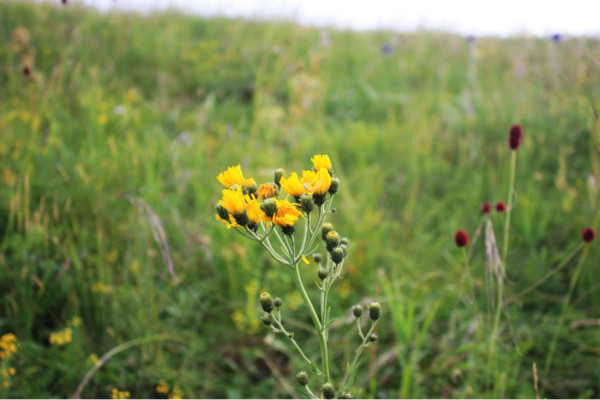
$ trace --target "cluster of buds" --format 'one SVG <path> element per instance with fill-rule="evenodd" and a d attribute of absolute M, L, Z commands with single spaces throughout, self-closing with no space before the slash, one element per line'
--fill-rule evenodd
<path fill-rule="evenodd" d="M 502 213 L 506 211 L 506 204 L 502 201 L 498 201 L 495 206 L 495 208 L 496 212 L 501 213 Z M 484 202 L 481 207 L 481 213 L 484 214 L 490 214 L 491 212 L 491 207 L 489 203 L 488 202 Z"/>
<path fill-rule="evenodd" d="M 336 264 L 340 264 L 344 260 L 347 255 L 348 250 L 349 246 L 349 240 L 346 238 L 340 238 L 339 233 L 335 231 L 331 223 L 324 223 L 321 228 L 321 236 L 324 242 L 325 242 L 326 248 L 330 255 L 332 261 Z"/>

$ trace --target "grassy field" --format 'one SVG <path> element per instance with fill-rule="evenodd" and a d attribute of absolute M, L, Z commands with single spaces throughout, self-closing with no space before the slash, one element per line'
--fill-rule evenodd
<path fill-rule="evenodd" d="M 288 272 L 270 260 L 257 244 L 247 242 L 214 219 L 214 205 L 222 193 L 216 174 L 238 163 L 259 182 L 269 181 L 276 166 L 290 171 L 308 167 L 312 154 L 329 154 L 341 183 L 333 222 L 351 239 L 347 274 L 330 296 L 335 315 L 349 315 L 351 305 L 376 299 L 383 305 L 378 342 L 365 353 L 354 397 L 535 397 L 533 363 L 537 364 L 541 397 L 600 397 L 600 292 L 597 242 L 589 244 L 548 280 L 504 308 L 498 330 L 499 339 L 488 369 L 494 292 L 487 282 L 485 244 L 481 235 L 470 251 L 475 298 L 460 290 L 464 261 L 452 238 L 457 229 L 467 230 L 472 240 L 483 219 L 479 209 L 483 202 L 507 201 L 510 155 L 506 140 L 510 125 L 520 123 L 525 133 L 519 150 L 504 299 L 520 294 L 558 265 L 581 243 L 581 229 L 597 225 L 600 177 L 600 42 L 587 38 L 480 38 L 473 42 L 445 33 L 356 32 L 308 28 L 292 24 L 197 18 L 173 13 L 148 16 L 97 13 L 71 5 L 63 7 L 4 1 L 0 8 L 0 332 L 17 335 L 16 353 L 2 361 L 0 397 L 72 397 L 86 374 L 107 351 L 111 357 L 82 388 L 82 397 L 110 397 L 114 387 L 135 397 L 292 397 L 296 374 L 305 365 L 286 343 L 260 324 L 259 292 L 269 290 L 284 298 L 297 339 L 316 357 L 319 342 L 304 329 L 310 322 Z M 358 343 L 344 316 L 331 332 L 333 375 L 339 376 Z M 500 248 L 505 214 L 491 213 Z M 562 320 L 551 365 L 546 362 L 562 314 Z M 304 267 L 305 282 L 316 280 L 316 268 Z M 563 307 L 565 295 L 579 270 L 569 303 Z M 177 280 L 167 270 L 170 258 Z"/>

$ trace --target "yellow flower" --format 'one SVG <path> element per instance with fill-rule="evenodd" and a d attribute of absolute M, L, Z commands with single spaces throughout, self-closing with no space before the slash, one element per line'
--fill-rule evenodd
<path fill-rule="evenodd" d="M 165 379 L 161 379 L 159 380 L 159 384 L 156 388 L 156 391 L 157 393 L 166 394 L 169 392 L 169 387 Z"/>
<path fill-rule="evenodd" d="M 265 183 L 260 185 L 257 191 L 257 194 L 259 198 L 264 199 L 276 196 L 276 189 L 274 185 L 272 184 Z"/>
<path fill-rule="evenodd" d="M 16 369 L 14 367 L 10 367 L 9 370 L 9 374 L 10 376 L 14 376 L 16 373 Z"/>
<path fill-rule="evenodd" d="M 328 171 L 331 172 L 332 166 L 331 162 L 328 156 L 326 155 L 315 155 L 311 160 L 316 171 L 320 170 L 320 169 L 324 168 Z"/>
<path fill-rule="evenodd" d="M 111 398 L 114 399 L 129 399 L 131 395 L 129 391 L 122 391 L 115 388 L 113 388 L 111 394 Z"/>
<path fill-rule="evenodd" d="M 329 173 L 325 168 L 322 168 L 317 171 L 319 172 L 309 171 L 303 171 L 302 183 L 307 193 L 322 195 L 328 191 L 331 184 L 331 177 Z"/>
<path fill-rule="evenodd" d="M 240 164 L 234 167 L 230 167 L 225 171 L 219 174 L 217 178 L 219 182 L 229 189 L 236 185 L 242 187 L 246 187 L 254 185 L 255 183 L 254 179 L 250 178 L 246 179 L 243 175 Z"/>
<path fill-rule="evenodd" d="M 273 223 L 277 225 L 282 227 L 286 227 L 293 226 L 296 222 L 301 213 L 294 205 L 290 203 L 286 200 L 276 200 L 277 208 L 277 213 L 273 217 Z"/>
<path fill-rule="evenodd" d="M 16 336 L 12 333 L 8 333 L 3 335 L 0 339 L 0 359 L 8 358 L 14 353 L 16 353 L 17 349 L 15 344 L 17 340 Z"/>
<path fill-rule="evenodd" d="M 246 207 L 244 196 L 241 189 L 239 188 L 235 190 L 225 189 L 223 191 L 223 199 L 218 202 L 232 215 L 235 216 L 241 215 L 245 213 L 245 205 Z"/>
<path fill-rule="evenodd" d="M 170 398 L 168 399 L 181 399 L 183 398 L 183 394 L 179 387 L 175 386 L 171 392 L 168 397 Z"/>
<path fill-rule="evenodd" d="M 262 221 L 266 222 L 270 222 L 270 218 L 261 210 L 260 204 L 257 199 L 246 194 L 245 198 L 246 202 L 246 212 L 249 220 L 257 223 Z"/>
<path fill-rule="evenodd" d="M 64 330 L 52 333 L 51 334 L 49 339 L 49 343 L 52 345 L 61 346 L 71 342 L 72 340 L 72 329 L 70 328 L 65 328 Z"/>
<path fill-rule="evenodd" d="M 306 255 L 302 255 L 302 259 L 307 266 L 308 264 L 309 266 L 310 262 L 305 256 Z"/>
<path fill-rule="evenodd" d="M 307 192 L 304 187 L 297 174 L 295 172 L 288 178 L 282 177 L 280 181 L 281 186 L 290 196 L 298 197 Z"/>

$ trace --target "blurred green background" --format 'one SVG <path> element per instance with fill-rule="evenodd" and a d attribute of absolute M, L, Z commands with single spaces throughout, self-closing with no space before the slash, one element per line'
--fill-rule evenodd
<path fill-rule="evenodd" d="M 270 181 L 273 168 L 282 167 L 289 172 L 308 168 L 313 154 L 328 154 L 342 183 L 332 223 L 352 241 L 345 277 L 330 296 L 334 314 L 341 316 L 330 335 L 334 376 L 339 377 L 358 344 L 348 309 L 355 303 L 378 300 L 384 311 L 378 330 L 379 342 L 364 354 L 354 397 L 535 397 L 532 363 L 541 371 L 577 259 L 538 288 L 506 308 L 501 324 L 498 358 L 492 383 L 486 377 L 489 325 L 480 326 L 471 306 L 458 295 L 463 265 L 452 235 L 461 228 L 473 235 L 481 220 L 480 203 L 507 200 L 509 167 L 508 128 L 515 122 L 524 126 L 524 142 L 518 154 L 516 196 L 507 269 L 507 296 L 521 292 L 565 258 L 581 241 L 581 229 L 597 222 L 600 178 L 600 45 L 597 39 L 571 37 L 555 42 L 547 38 L 479 38 L 472 42 L 453 34 L 422 32 L 406 34 L 309 28 L 293 24 L 192 17 L 170 12 L 143 17 L 132 14 L 100 14 L 88 9 L 3 1 L 0 8 L 0 332 L 17 335 L 17 352 L 8 362 L 17 372 L 3 380 L 0 397 L 70 397 L 98 358 L 119 345 L 139 339 L 110 359 L 85 386 L 82 397 L 110 397 L 113 388 L 130 391 L 132 398 L 167 397 L 176 388 L 186 397 L 292 397 L 296 372 L 305 367 L 287 343 L 260 324 L 259 291 L 266 290 L 284 299 L 284 316 L 309 354 L 318 355 L 318 342 L 306 328 L 310 323 L 288 270 L 276 264 L 256 245 L 227 229 L 214 218 L 214 204 L 222 193 L 215 175 L 238 162 L 258 183 Z M 600 397 L 599 249 L 593 242 L 575 290 L 548 376 L 539 376 L 541 397 Z M 484 286 L 485 246 L 481 237 L 474 246 L 471 265 L 479 307 L 485 313 L 488 294 Z M 315 296 L 316 265 L 303 266 L 305 280 Z M 504 214 L 491 214 L 500 242 Z M 169 275 L 164 254 L 167 247 L 178 281 Z M 156 392 L 161 379 L 170 387 L 166 393 Z"/>

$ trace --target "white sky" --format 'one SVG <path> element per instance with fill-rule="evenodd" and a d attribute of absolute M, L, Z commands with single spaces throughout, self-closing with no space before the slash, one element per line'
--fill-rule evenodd
<path fill-rule="evenodd" d="M 171 7 L 201 15 L 222 15 L 237 17 L 283 18 L 306 24 L 317 25 L 331 25 L 344 28 L 363 29 L 389 28 L 401 31 L 413 30 L 418 28 L 447 30 L 467 35 L 515 35 L 519 34 L 550 35 L 556 33 L 568 35 L 587 35 L 600 36 L 600 0 L 550 0 L 544 1 L 508 0 L 373 0 L 171 0 L 70 0 L 71 4 L 79 2 L 95 6 L 103 10 L 122 9 L 144 11 L 165 9 Z"/>

